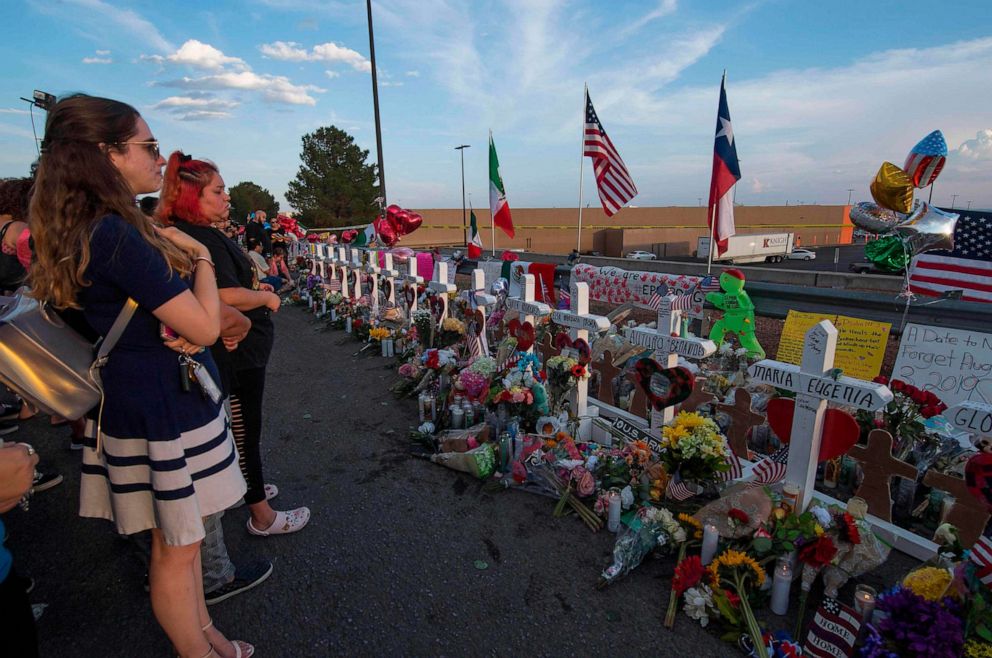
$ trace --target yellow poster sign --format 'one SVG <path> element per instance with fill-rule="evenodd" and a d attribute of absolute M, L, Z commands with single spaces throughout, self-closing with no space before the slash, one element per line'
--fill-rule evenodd
<path fill-rule="evenodd" d="M 797 312 L 790 310 L 781 335 L 776 360 L 794 364 L 800 364 L 803 351 L 805 334 L 812 326 L 825 319 L 831 321 L 838 330 L 838 339 L 834 366 L 842 369 L 844 375 L 861 379 L 869 380 L 879 375 L 885 352 L 891 324 L 839 315 Z"/>

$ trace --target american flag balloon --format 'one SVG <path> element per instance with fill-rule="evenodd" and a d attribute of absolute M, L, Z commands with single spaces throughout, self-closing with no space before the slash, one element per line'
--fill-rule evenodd
<path fill-rule="evenodd" d="M 911 179 L 915 187 L 922 188 L 933 183 L 941 171 L 945 163 L 948 150 L 944 137 L 938 129 L 929 134 L 913 147 L 906 159 L 903 169 Z"/>

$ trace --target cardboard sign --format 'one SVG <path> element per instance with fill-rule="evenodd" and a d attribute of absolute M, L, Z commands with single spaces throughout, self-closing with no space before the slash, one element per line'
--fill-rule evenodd
<path fill-rule="evenodd" d="M 822 320 L 828 320 L 838 329 L 838 339 L 835 358 L 835 366 L 842 369 L 846 376 L 863 379 L 872 379 L 880 374 L 891 324 L 838 315 L 797 312 L 790 310 L 783 329 L 777 353 L 777 360 L 798 365 L 801 361 L 805 334 L 813 326 Z"/>
<path fill-rule="evenodd" d="M 914 324 L 908 324 L 901 339 L 900 347 L 892 377 L 906 382 L 924 390 L 933 391 L 948 407 L 966 401 L 992 405 L 992 334 L 974 331 Z"/>

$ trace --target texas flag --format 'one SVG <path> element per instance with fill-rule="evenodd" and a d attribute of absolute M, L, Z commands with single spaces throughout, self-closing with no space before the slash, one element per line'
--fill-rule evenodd
<path fill-rule="evenodd" d="M 711 236 L 716 243 L 718 254 L 722 255 L 727 250 L 729 237 L 735 234 L 733 202 L 733 187 L 741 176 L 725 88 L 725 73 L 721 83 L 719 107 L 716 128 L 713 165 L 707 218 Z"/>

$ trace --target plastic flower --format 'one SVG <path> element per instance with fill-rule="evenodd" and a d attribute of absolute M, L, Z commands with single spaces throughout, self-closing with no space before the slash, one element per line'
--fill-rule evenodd
<path fill-rule="evenodd" d="M 577 364 L 571 368 L 571 374 L 574 378 L 579 379 L 584 378 L 587 374 L 586 367 L 580 364 Z"/>
<path fill-rule="evenodd" d="M 750 518 L 748 514 L 742 510 L 738 508 L 731 508 L 727 513 L 730 518 L 734 521 L 743 525 L 750 523 Z"/>
<path fill-rule="evenodd" d="M 943 598 L 952 579 L 951 573 L 945 569 L 934 567 L 924 567 L 909 574 L 904 578 L 902 585 L 918 595 L 929 601 L 936 601 Z"/>

